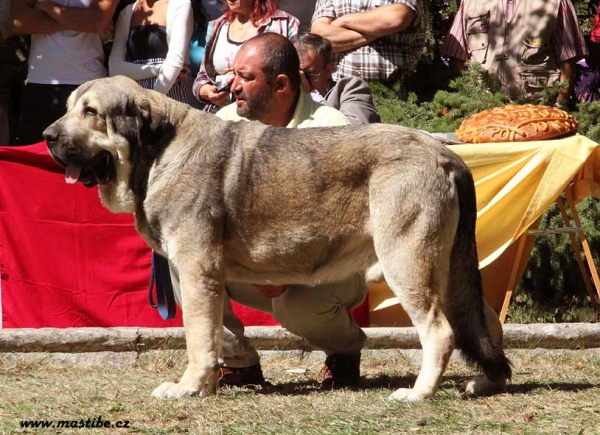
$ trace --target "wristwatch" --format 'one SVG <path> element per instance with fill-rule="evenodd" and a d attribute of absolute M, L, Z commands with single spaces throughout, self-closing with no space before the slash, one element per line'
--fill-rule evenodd
<path fill-rule="evenodd" d="M 567 106 L 562 104 L 557 101 L 558 102 L 555 102 L 554 106 L 559 109 L 566 111 L 568 110 L 568 108 Z"/>

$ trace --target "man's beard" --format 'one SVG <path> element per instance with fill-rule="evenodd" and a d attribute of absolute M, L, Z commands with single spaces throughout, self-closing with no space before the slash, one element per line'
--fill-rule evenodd
<path fill-rule="evenodd" d="M 269 110 L 269 104 L 271 99 L 272 89 L 271 85 L 265 85 L 264 89 L 256 94 L 251 99 L 247 99 L 246 95 L 242 93 L 241 96 L 247 104 L 237 107 L 237 114 L 241 117 L 243 117 L 249 120 L 261 120 Z"/>

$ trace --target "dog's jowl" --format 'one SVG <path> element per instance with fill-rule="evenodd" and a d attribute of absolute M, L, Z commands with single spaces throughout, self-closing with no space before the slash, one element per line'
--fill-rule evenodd
<path fill-rule="evenodd" d="M 496 314 L 483 299 L 475 239 L 476 203 L 472 175 L 459 157 L 425 133 L 406 128 L 382 124 L 296 130 L 269 127 L 257 122 L 230 123 L 143 88 L 130 79 L 115 77 L 87 82 L 70 95 L 67 113 L 43 133 L 53 158 L 66 169 L 67 181 L 99 186 L 102 203 L 113 212 L 135 213 L 136 228 L 154 250 L 167 257 L 180 279 L 189 365 L 179 383 L 163 383 L 152 394 L 163 399 L 216 392 L 218 382 L 215 372 L 218 365 L 222 324 L 221 307 L 225 280 L 262 284 L 312 284 L 342 280 L 359 271 L 370 279 L 385 279 L 402 304 L 419 333 L 423 349 L 423 364 L 413 387 L 396 390 L 390 398 L 413 401 L 434 396 L 455 344 L 469 361 L 476 364 L 484 373 L 467 384 L 469 394 L 486 394 L 503 389 L 512 369 L 502 350 L 502 330 Z"/>

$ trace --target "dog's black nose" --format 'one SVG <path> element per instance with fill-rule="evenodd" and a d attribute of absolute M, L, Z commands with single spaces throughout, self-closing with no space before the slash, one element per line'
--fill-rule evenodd
<path fill-rule="evenodd" d="M 52 125 L 47 128 L 44 131 L 42 135 L 49 146 L 54 143 L 58 140 L 58 133 Z"/>

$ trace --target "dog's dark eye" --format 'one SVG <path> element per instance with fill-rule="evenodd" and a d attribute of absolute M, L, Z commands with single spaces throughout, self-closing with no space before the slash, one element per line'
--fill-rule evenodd
<path fill-rule="evenodd" d="M 88 106 L 85 110 L 85 115 L 88 116 L 94 116 L 98 115 L 98 113 L 96 109 L 89 107 Z"/>

